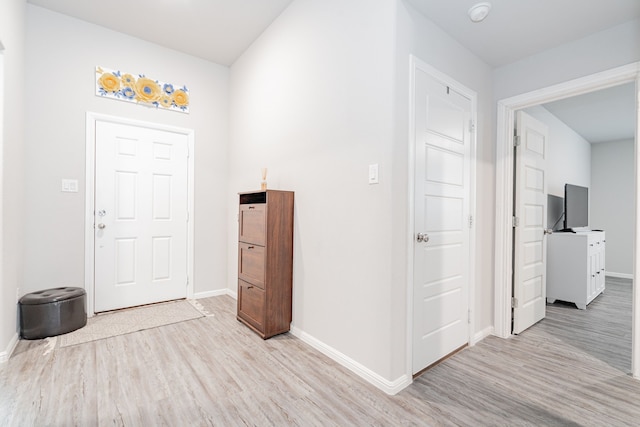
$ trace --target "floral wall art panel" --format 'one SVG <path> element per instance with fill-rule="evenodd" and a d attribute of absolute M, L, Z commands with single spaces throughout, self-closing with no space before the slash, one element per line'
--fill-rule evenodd
<path fill-rule="evenodd" d="M 122 73 L 121 71 L 112 70 L 98 66 L 96 69 L 96 95 L 103 97 L 141 104 L 158 108 L 189 113 L 189 92 L 186 86 L 176 87 L 172 84 L 158 81 L 141 74 Z"/>

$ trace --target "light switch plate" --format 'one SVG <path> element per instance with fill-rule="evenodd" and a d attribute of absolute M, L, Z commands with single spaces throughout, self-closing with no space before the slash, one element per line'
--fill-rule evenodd
<path fill-rule="evenodd" d="M 64 192 L 78 192 L 78 180 L 68 179 L 62 179 L 62 184 L 61 191 Z"/>
<path fill-rule="evenodd" d="M 378 184 L 379 182 L 379 175 L 378 164 L 370 164 L 369 167 L 369 174 L 368 183 L 371 184 Z"/>

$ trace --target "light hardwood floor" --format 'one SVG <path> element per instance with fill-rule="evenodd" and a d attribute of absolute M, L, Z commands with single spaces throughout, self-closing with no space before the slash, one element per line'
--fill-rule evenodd
<path fill-rule="evenodd" d="M 207 317 L 70 347 L 56 349 L 45 355 L 45 341 L 21 341 L 11 359 L 0 368 L 0 426 L 93 426 L 97 425 L 156 426 L 160 425 L 181 426 L 271 426 L 298 425 L 302 426 L 439 425 L 490 426 L 590 425 L 595 426 L 638 425 L 640 418 L 640 383 L 614 367 L 549 331 L 544 321 L 522 334 L 509 340 L 489 337 L 429 370 L 396 396 L 388 396 L 289 334 L 264 341 L 235 319 L 235 301 L 227 296 L 198 300 L 215 317 Z"/>
<path fill-rule="evenodd" d="M 626 373 L 631 374 L 632 330 L 632 280 L 624 279 L 606 277 L 606 291 L 589 304 L 587 310 L 577 310 L 574 304 L 558 302 L 547 305 L 547 317 L 536 326 L 564 342 L 588 354 L 593 356 Z"/>

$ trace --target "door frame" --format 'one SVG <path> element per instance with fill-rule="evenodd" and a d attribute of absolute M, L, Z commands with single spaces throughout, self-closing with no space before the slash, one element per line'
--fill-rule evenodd
<path fill-rule="evenodd" d="M 640 295 L 635 279 L 640 271 L 640 200 L 637 193 L 640 188 L 640 151 L 637 146 L 640 135 L 640 110 L 638 106 L 640 102 L 640 62 L 630 64 L 497 101 L 496 182 L 495 250 L 495 291 L 494 334 L 503 338 L 511 337 L 512 257 L 513 253 L 512 234 L 513 178 L 514 169 L 513 160 L 513 127 L 515 111 L 522 109 L 627 83 L 636 82 L 636 145 L 634 158 L 636 203 L 635 212 L 634 267 L 632 335 L 632 375 L 640 379 Z"/>
<path fill-rule="evenodd" d="M 406 351 L 405 374 L 410 383 L 413 376 L 413 304 L 414 270 L 415 185 L 415 73 L 418 69 L 449 86 L 471 100 L 471 119 L 474 125 L 471 133 L 470 148 L 470 171 L 469 214 L 473 219 L 473 224 L 470 228 L 469 243 L 469 286 L 468 290 L 469 328 L 468 344 L 473 345 L 482 338 L 474 336 L 475 324 L 474 313 L 475 293 L 476 253 L 476 189 L 477 117 L 477 93 L 413 55 L 410 55 L 409 116 L 408 161 L 407 170 L 408 196 L 407 247 L 407 286 Z"/>
<path fill-rule="evenodd" d="M 156 130 L 173 132 L 187 136 L 188 145 L 187 174 L 187 207 L 188 211 L 187 232 L 187 271 L 188 277 L 186 298 L 194 298 L 194 222 L 193 218 L 194 206 L 194 151 L 195 133 L 193 129 L 182 128 L 103 114 L 91 112 L 86 112 L 86 154 L 85 169 L 86 173 L 85 206 L 85 289 L 87 296 L 87 316 L 94 316 L 95 274 L 95 242 L 94 223 L 95 201 L 95 178 L 96 158 L 95 154 L 96 136 L 96 122 L 104 122 L 142 127 Z"/>

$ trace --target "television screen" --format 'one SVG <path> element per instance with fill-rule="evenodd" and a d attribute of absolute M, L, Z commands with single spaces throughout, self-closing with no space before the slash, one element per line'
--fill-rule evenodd
<path fill-rule="evenodd" d="M 588 226 L 588 218 L 589 204 L 588 197 L 588 188 L 565 183 L 564 211 L 565 209 L 564 224 L 564 228 L 569 229 Z"/>

